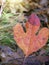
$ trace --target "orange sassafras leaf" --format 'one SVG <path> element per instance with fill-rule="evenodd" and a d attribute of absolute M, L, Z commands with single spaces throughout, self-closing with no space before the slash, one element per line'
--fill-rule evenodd
<path fill-rule="evenodd" d="M 44 46 L 45 46 L 48 39 L 49 34 L 49 30 L 46 28 L 45 27 L 41 29 L 37 35 L 36 34 L 40 26 L 40 24 L 37 26 L 36 24 L 34 25 L 29 22 L 26 22 L 26 27 L 25 25 L 26 31 L 25 33 L 22 26 L 21 25 L 20 23 L 19 25 L 19 23 L 15 25 L 13 29 L 14 33 L 14 38 L 17 43 L 17 44 L 23 51 L 26 56 L 30 55 L 32 53 L 37 51 Z M 40 21 L 35 21 L 38 22 L 40 23 Z M 33 19 L 32 22 L 33 24 Z M 35 17 L 34 19 L 36 19 Z M 32 15 L 33 15 L 33 14 L 32 13 Z"/>

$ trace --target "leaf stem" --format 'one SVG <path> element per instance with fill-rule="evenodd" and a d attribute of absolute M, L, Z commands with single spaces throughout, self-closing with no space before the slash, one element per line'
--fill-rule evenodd
<path fill-rule="evenodd" d="M 25 56 L 23 63 L 23 65 L 25 65 L 25 62 L 27 57 Z"/>

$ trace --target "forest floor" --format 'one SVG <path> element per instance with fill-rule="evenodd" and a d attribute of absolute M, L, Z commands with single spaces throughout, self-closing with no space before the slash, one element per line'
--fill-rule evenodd
<path fill-rule="evenodd" d="M 49 0 L 26 0 L 23 2 L 17 4 L 15 3 L 16 4 L 8 2 L 8 0 L 7 1 L 6 3 L 3 3 L 3 6 L 1 2 L 0 4 L 0 13 L 1 11 L 0 15 L 1 13 L 0 19 L 0 65 L 23 65 L 24 57 L 25 57 L 23 51 L 17 46 L 13 36 L 13 26 L 19 22 L 20 23 L 24 26 L 24 25 L 26 22 L 28 18 L 28 15 L 29 17 L 31 13 L 33 13 L 37 14 L 39 18 L 41 23 L 41 27 L 47 27 L 49 30 Z M 25 63 L 24 61 L 24 65 L 49 65 L 49 38 L 46 45 L 46 46 L 41 49 L 35 53 L 26 58 Z M 1 12 L 2 8 L 4 10 Z M 19 8 L 16 7 L 17 5 L 18 7 Z"/>

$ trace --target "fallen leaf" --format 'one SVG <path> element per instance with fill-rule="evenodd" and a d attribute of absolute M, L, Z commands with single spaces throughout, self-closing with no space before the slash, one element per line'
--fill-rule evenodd
<path fill-rule="evenodd" d="M 20 23 L 19 25 L 19 23 L 15 25 L 13 29 L 14 31 L 14 38 L 17 43 L 17 44 L 23 51 L 26 56 L 30 55 L 32 53 L 37 51 L 43 47 L 44 46 L 45 46 L 48 39 L 49 33 L 48 29 L 44 27 L 44 28 L 41 29 L 37 35 L 35 34 L 38 32 L 40 25 L 40 21 L 37 16 L 38 15 L 32 14 L 31 15 L 28 21 L 30 22 L 26 22 L 26 27 L 25 25 L 26 31 L 25 33 L 22 26 L 21 25 Z M 35 19 L 36 19 L 37 20 L 35 20 Z M 34 23 L 35 22 L 35 25 Z"/>

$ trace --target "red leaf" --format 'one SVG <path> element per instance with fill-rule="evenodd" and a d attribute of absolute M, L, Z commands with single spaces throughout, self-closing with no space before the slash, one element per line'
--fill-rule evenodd
<path fill-rule="evenodd" d="M 30 28 L 31 30 L 31 27 L 34 34 L 39 30 L 40 25 L 40 21 L 37 15 L 35 14 L 31 14 L 29 17 L 28 22 L 26 22 L 26 29 Z M 29 23 L 30 23 L 30 24 L 29 25 Z"/>

